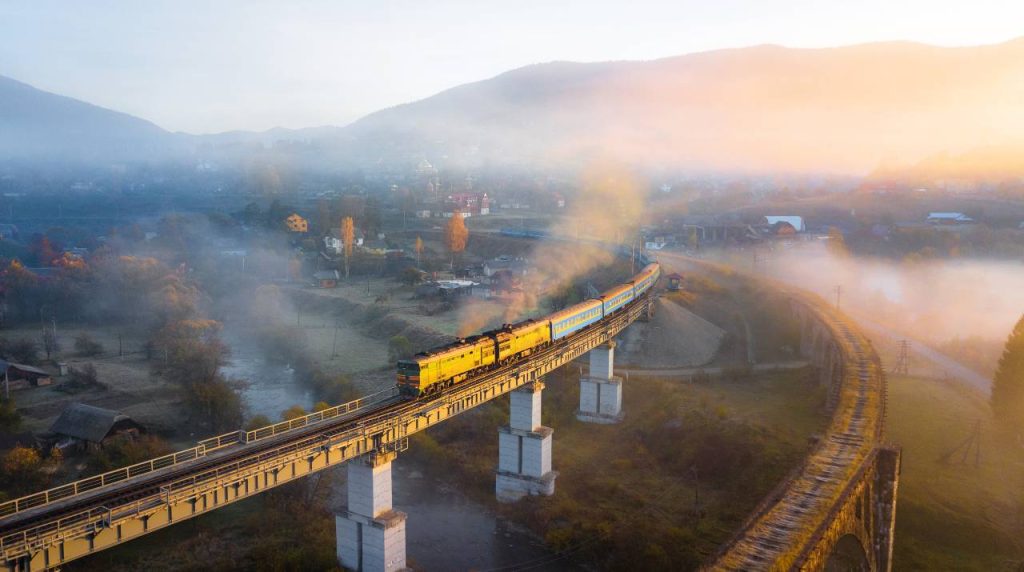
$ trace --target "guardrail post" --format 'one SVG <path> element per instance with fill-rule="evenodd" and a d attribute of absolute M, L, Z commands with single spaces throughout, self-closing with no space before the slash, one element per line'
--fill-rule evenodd
<path fill-rule="evenodd" d="M 337 556 L 340 564 L 347 569 L 389 572 L 406 569 L 405 513 L 394 510 L 392 504 L 392 462 L 396 456 L 395 452 L 382 453 L 376 452 L 348 462 L 348 510 L 336 516 Z"/>

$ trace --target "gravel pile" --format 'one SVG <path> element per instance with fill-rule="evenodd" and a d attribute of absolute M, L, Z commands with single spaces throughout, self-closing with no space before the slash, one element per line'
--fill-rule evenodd
<path fill-rule="evenodd" d="M 656 303 L 655 316 L 650 322 L 636 322 L 619 336 L 615 363 L 625 366 L 653 368 L 698 367 L 712 362 L 723 342 L 726 331 L 675 303 L 660 298 Z"/>

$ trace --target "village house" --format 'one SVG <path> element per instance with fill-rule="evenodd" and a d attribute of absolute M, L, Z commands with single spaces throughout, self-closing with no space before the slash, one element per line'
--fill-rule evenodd
<path fill-rule="evenodd" d="M 0 359 L 0 366 L 4 371 L 4 379 L 5 389 L 9 390 L 13 390 L 50 385 L 53 381 L 52 374 L 42 369 L 31 366 L 9 362 L 5 360 Z"/>
<path fill-rule="evenodd" d="M 330 253 L 337 254 L 342 254 L 345 246 L 344 241 L 340 236 L 340 230 L 334 229 L 329 235 L 324 237 L 325 250 Z M 364 246 L 364 236 L 361 230 L 356 229 L 354 232 L 354 240 L 355 246 Z"/>
<path fill-rule="evenodd" d="M 975 222 L 971 217 L 959 212 L 930 212 L 926 220 L 929 224 L 938 225 L 946 225 L 971 224 Z"/>
<path fill-rule="evenodd" d="M 482 269 L 484 276 L 489 278 L 500 272 L 506 272 L 515 276 L 524 276 L 528 273 L 529 267 L 526 260 L 520 259 L 516 259 L 506 256 L 500 256 L 496 258 L 485 262 Z"/>
<path fill-rule="evenodd" d="M 777 236 L 782 236 L 805 232 L 807 230 L 802 216 L 792 215 L 765 215 L 766 224 L 773 229 L 773 234 Z"/>
<path fill-rule="evenodd" d="M 146 433 L 145 428 L 130 417 L 118 412 L 80 403 L 73 403 L 66 407 L 50 428 L 54 445 L 60 449 L 95 449 L 103 446 L 104 442 L 111 438 L 123 435 L 133 437 Z"/>
<path fill-rule="evenodd" d="M 297 213 L 293 213 L 285 219 L 285 224 L 290 232 L 300 233 L 304 233 L 308 232 L 308 221 Z"/>
<path fill-rule="evenodd" d="M 314 273 L 313 277 L 315 286 L 319 288 L 336 288 L 340 279 L 340 275 L 338 270 L 322 270 Z"/>

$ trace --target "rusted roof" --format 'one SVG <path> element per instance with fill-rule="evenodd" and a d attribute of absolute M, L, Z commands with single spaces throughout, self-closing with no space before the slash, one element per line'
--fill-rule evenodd
<path fill-rule="evenodd" d="M 66 408 L 50 428 L 50 432 L 96 443 L 101 442 L 109 433 L 116 423 L 123 421 L 129 421 L 134 423 L 130 417 L 118 412 L 80 403 L 73 403 Z"/>

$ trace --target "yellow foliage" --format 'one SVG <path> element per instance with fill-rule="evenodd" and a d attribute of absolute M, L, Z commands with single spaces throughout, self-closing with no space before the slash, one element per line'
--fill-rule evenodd
<path fill-rule="evenodd" d="M 453 254 L 461 252 L 466 248 L 469 234 L 464 218 L 460 212 L 457 210 L 447 224 L 445 230 L 445 244 L 449 251 Z"/>
<path fill-rule="evenodd" d="M 14 447 L 4 458 L 3 463 L 4 472 L 11 476 L 24 475 L 30 473 L 38 469 L 41 464 L 41 458 L 39 454 L 35 449 L 24 447 L 19 445 Z"/>
<path fill-rule="evenodd" d="M 282 412 L 282 420 L 287 421 L 306 416 L 306 411 L 302 407 L 298 405 L 294 405 Z"/>

